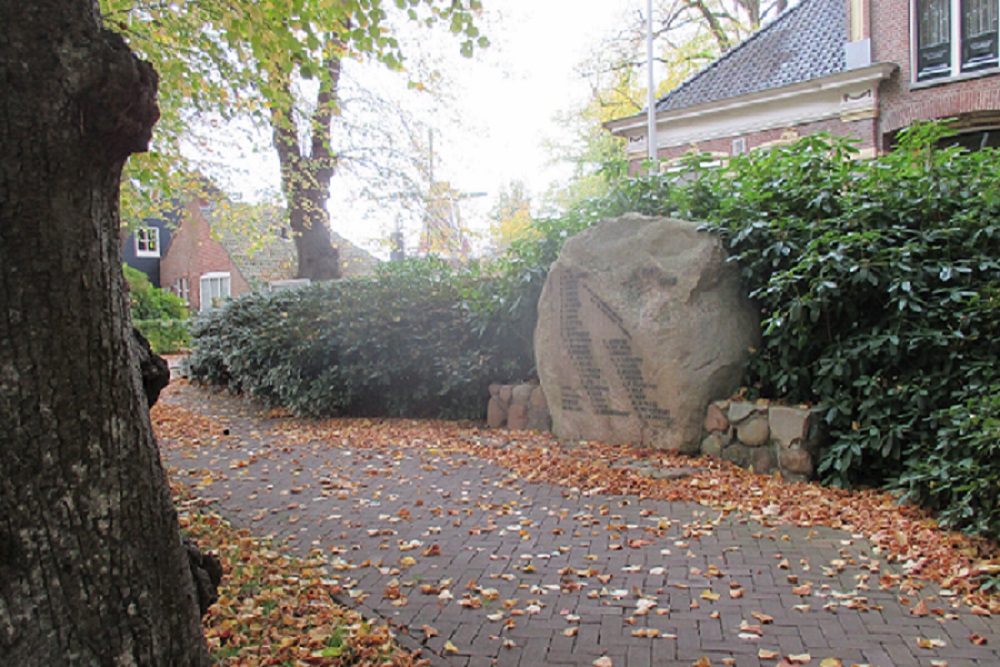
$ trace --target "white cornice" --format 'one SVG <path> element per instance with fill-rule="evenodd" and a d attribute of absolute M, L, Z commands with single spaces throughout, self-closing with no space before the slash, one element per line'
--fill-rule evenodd
<path fill-rule="evenodd" d="M 898 66 L 893 63 L 878 63 L 795 84 L 688 107 L 657 113 L 658 146 L 664 148 L 731 134 L 776 128 L 835 117 L 846 111 L 855 113 L 867 107 L 877 114 L 877 86 L 880 81 L 889 78 Z M 606 122 L 605 127 L 615 135 L 633 138 L 646 135 L 646 114 L 641 114 Z M 869 90 L 868 101 L 859 103 L 851 99 Z"/>

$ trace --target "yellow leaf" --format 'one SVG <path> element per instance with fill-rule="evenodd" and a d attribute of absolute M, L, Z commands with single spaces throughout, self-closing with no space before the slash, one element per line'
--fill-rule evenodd
<path fill-rule="evenodd" d="M 712 601 L 716 601 L 720 599 L 721 595 L 710 590 L 706 590 L 701 593 L 700 597 L 705 600 Z"/>
<path fill-rule="evenodd" d="M 826 658 L 821 661 L 820 667 L 843 667 L 843 663 L 839 658 Z"/>
<path fill-rule="evenodd" d="M 779 652 L 762 648 L 758 652 L 758 658 L 762 660 L 775 660 L 780 656 Z"/>
<path fill-rule="evenodd" d="M 458 649 L 450 640 L 445 642 L 443 649 L 445 653 L 458 653 Z"/>

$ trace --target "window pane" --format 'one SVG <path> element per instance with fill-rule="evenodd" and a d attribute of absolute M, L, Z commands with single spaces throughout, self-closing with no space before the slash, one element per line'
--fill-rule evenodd
<path fill-rule="evenodd" d="M 922 79 L 950 75 L 951 61 L 951 0 L 918 0 L 918 23 L 917 78 Z"/>
<path fill-rule="evenodd" d="M 998 4 L 997 0 L 963 0 L 962 7 L 962 70 L 969 70 L 998 65 L 997 38 Z"/>

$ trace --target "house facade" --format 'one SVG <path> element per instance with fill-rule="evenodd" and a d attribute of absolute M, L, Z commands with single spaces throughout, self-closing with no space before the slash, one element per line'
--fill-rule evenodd
<path fill-rule="evenodd" d="M 656 155 L 664 166 L 692 151 L 710 153 L 722 160 L 736 154 L 792 142 L 804 135 L 820 132 L 857 139 L 861 155 L 868 158 L 891 148 L 897 132 L 918 120 L 956 118 L 962 143 L 972 148 L 996 144 L 1000 130 L 1000 69 L 998 65 L 997 18 L 1000 0 L 803 0 L 661 98 L 656 104 Z M 626 138 L 633 172 L 637 171 L 647 154 L 647 117 L 645 113 L 609 122 L 606 126 L 614 135 Z"/>
<path fill-rule="evenodd" d="M 129 266 L 142 272 L 147 276 L 154 287 L 161 287 L 160 265 L 164 249 L 170 245 L 173 231 L 177 226 L 178 212 L 172 210 L 160 218 L 144 220 L 141 226 L 134 229 L 129 229 L 123 238 L 121 247 L 122 261 Z"/>
<path fill-rule="evenodd" d="M 186 301 L 193 312 L 201 311 L 211 307 L 221 300 L 255 291 L 265 291 L 293 286 L 302 282 L 294 280 L 297 260 L 294 244 L 287 234 L 276 233 L 280 210 L 260 210 L 260 220 L 242 219 L 239 224 L 223 222 L 221 213 L 210 200 L 196 197 L 161 219 L 147 221 L 144 226 L 129 234 L 123 245 L 123 262 L 146 273 L 155 286 L 174 292 Z M 377 258 L 335 233 L 331 233 L 332 240 L 339 248 L 343 275 L 347 277 L 372 273 L 379 262 Z"/>

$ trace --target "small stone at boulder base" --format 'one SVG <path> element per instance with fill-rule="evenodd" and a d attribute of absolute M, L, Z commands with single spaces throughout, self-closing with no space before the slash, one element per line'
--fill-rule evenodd
<path fill-rule="evenodd" d="M 512 404 L 509 409 L 507 419 L 507 425 L 509 430 L 524 430 L 528 428 L 528 406 L 525 404 Z"/>
<path fill-rule="evenodd" d="M 770 437 L 770 433 L 767 416 L 762 414 L 755 414 L 738 424 L 736 428 L 737 437 L 741 443 L 751 447 L 760 447 L 769 443 Z"/>
<path fill-rule="evenodd" d="M 782 474 L 800 475 L 810 479 L 814 471 L 814 465 L 812 457 L 809 452 L 804 449 L 798 447 L 794 447 L 789 449 L 782 449 L 779 456 L 779 462 Z"/>
<path fill-rule="evenodd" d="M 794 444 L 804 442 L 808 436 L 810 420 L 813 413 L 807 408 L 800 408 L 784 406 L 771 406 L 769 413 L 769 422 L 772 438 L 782 446 L 790 447 Z"/>
<path fill-rule="evenodd" d="M 760 412 L 760 408 L 753 403 L 744 401 L 734 401 L 730 403 L 728 414 L 728 418 L 730 422 L 737 423 L 742 421 L 754 414 Z"/>
<path fill-rule="evenodd" d="M 709 433 L 717 431 L 725 431 L 729 429 L 730 423 L 724 412 L 715 402 L 709 405 L 703 426 L 705 431 Z"/>
<path fill-rule="evenodd" d="M 729 444 L 731 439 L 726 432 L 717 431 L 709 434 L 703 439 L 701 446 L 701 453 L 706 456 L 721 457 L 724 447 Z"/>
<path fill-rule="evenodd" d="M 536 387 L 534 385 L 526 384 L 520 384 L 513 387 L 511 401 L 515 404 L 528 404 L 531 396 Z"/>
<path fill-rule="evenodd" d="M 488 403 L 487 414 L 487 426 L 495 429 L 503 427 L 507 419 L 507 413 L 503 405 L 497 397 L 491 397 Z"/>
<path fill-rule="evenodd" d="M 750 458 L 750 466 L 754 472 L 764 475 L 769 475 L 776 469 L 778 462 L 773 450 L 771 447 L 757 447 L 752 450 Z"/>
<path fill-rule="evenodd" d="M 741 284 L 738 270 L 729 261 L 719 237 L 700 231 L 696 222 L 631 215 L 601 222 L 569 240 L 550 271 L 540 297 L 535 342 L 538 375 L 552 414 L 553 432 L 563 440 L 598 440 L 610 443 L 629 443 L 696 454 L 700 448 L 705 411 L 712 398 L 731 395 L 739 387 L 743 366 L 760 335 L 759 312 Z"/>

